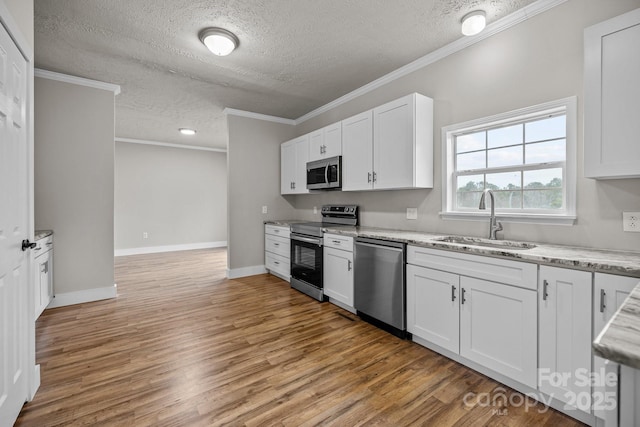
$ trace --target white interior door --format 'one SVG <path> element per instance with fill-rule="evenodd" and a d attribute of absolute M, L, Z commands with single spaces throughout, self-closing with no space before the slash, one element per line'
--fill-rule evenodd
<path fill-rule="evenodd" d="M 28 336 L 28 322 L 33 321 L 33 311 L 28 303 L 28 288 L 30 281 L 28 252 L 23 252 L 21 248 L 22 240 L 28 238 L 29 205 L 28 198 L 28 152 L 26 120 L 27 63 L 3 26 L 0 24 L 0 425 L 12 425 L 28 396 L 27 350 Z"/>

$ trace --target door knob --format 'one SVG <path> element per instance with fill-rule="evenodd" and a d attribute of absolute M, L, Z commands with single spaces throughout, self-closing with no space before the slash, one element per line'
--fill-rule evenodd
<path fill-rule="evenodd" d="M 27 239 L 22 241 L 22 245 L 21 247 L 22 251 L 26 251 L 28 249 L 34 249 L 37 245 L 36 243 L 32 243 Z"/>

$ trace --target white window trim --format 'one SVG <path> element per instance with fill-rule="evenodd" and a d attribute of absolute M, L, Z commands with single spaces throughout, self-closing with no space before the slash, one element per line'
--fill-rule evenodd
<path fill-rule="evenodd" d="M 574 225 L 576 218 L 577 153 L 577 97 L 573 96 L 504 113 L 447 126 L 442 128 L 442 210 L 440 214 L 441 218 L 447 220 L 471 220 L 486 221 L 489 215 L 486 211 L 453 211 L 454 188 L 453 183 L 454 157 L 454 135 L 480 126 L 487 127 L 508 123 L 516 118 L 534 117 L 544 111 L 565 110 L 567 131 L 566 138 L 566 155 L 565 178 L 566 204 L 565 209 L 560 213 L 546 214 L 499 212 L 495 215 L 504 222 L 564 225 Z"/>

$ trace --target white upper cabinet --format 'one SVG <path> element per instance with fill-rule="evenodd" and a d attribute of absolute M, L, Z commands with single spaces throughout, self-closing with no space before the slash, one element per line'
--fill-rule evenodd
<path fill-rule="evenodd" d="M 433 100 L 422 95 L 415 93 L 373 109 L 373 140 L 374 144 L 373 169 L 373 189 L 428 188 L 433 187 Z"/>
<path fill-rule="evenodd" d="M 309 135 L 307 134 L 287 142 L 281 144 L 281 194 L 295 194 L 308 193 L 306 186 L 306 164 L 308 160 L 309 152 Z"/>
<path fill-rule="evenodd" d="M 433 102 L 430 98 L 415 93 L 342 121 L 343 143 L 343 191 L 379 189 L 428 188 L 433 187 Z"/>
<path fill-rule="evenodd" d="M 584 32 L 585 76 L 584 158 L 585 176 L 592 178 L 611 178 L 640 177 L 640 145 L 637 140 L 640 133 L 640 85 L 639 81 L 640 71 L 640 8 L 630 12 L 587 28 Z"/>
<path fill-rule="evenodd" d="M 343 156 L 342 169 L 343 191 L 347 191 L 368 190 L 373 188 L 372 179 L 373 149 L 373 111 L 370 110 L 342 121 L 342 150 Z"/>
<path fill-rule="evenodd" d="M 309 152 L 309 161 L 319 160 L 342 155 L 342 126 L 341 122 L 338 122 L 325 127 L 314 132 L 310 133 Z"/>

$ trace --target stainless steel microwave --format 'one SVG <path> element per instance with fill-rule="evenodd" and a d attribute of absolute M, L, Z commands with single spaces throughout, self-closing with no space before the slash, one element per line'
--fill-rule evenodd
<path fill-rule="evenodd" d="M 340 189 L 342 185 L 342 181 L 341 176 L 342 172 L 341 167 L 342 160 L 341 155 L 329 158 L 315 161 L 307 163 L 307 189 L 312 190 L 329 190 Z"/>

